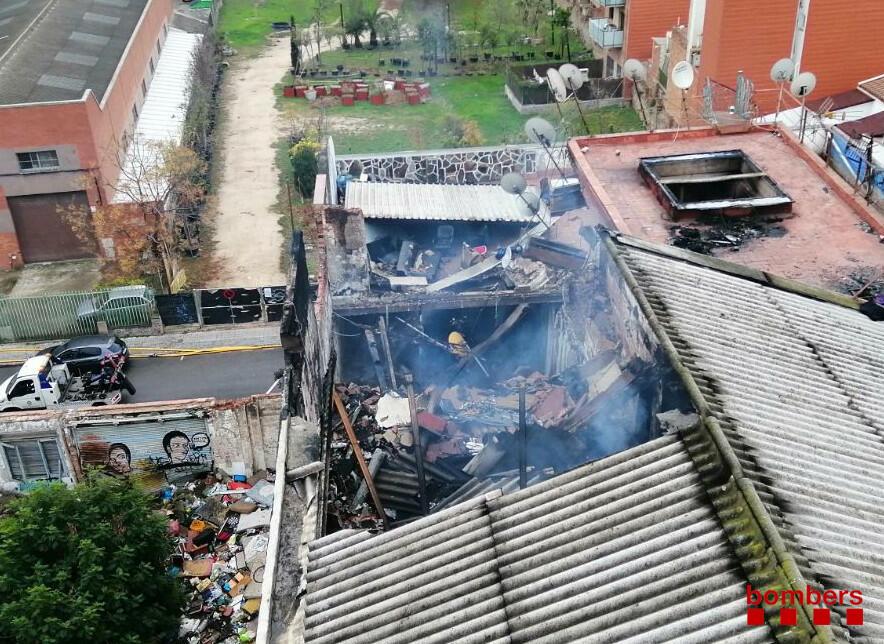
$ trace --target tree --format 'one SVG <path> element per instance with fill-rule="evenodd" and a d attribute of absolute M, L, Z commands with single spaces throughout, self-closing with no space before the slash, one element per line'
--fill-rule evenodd
<path fill-rule="evenodd" d="M 166 573 L 166 561 L 174 546 L 167 535 L 166 520 L 154 512 L 149 498 L 132 483 L 98 476 L 72 488 L 59 483 L 39 487 L 26 496 L 11 502 L 9 514 L 0 519 L 0 639 L 4 642 L 57 644 L 83 642 L 106 643 L 130 643 L 159 642 L 175 632 L 184 600 L 178 582 Z"/>
<path fill-rule="evenodd" d="M 385 16 L 389 15 L 385 12 L 378 12 L 366 11 L 364 14 L 364 27 L 369 30 L 369 46 L 375 49 L 378 45 L 378 31 L 386 28 L 385 25 Z"/>
<path fill-rule="evenodd" d="M 484 141 L 479 126 L 475 121 L 448 114 L 443 122 L 443 130 L 446 134 L 452 146 L 457 147 L 474 147 L 482 145 Z"/>
<path fill-rule="evenodd" d="M 303 198 L 308 198 L 312 195 L 318 170 L 318 154 L 320 147 L 317 142 L 306 137 L 293 146 L 290 151 L 290 158 L 296 186 Z"/>
<path fill-rule="evenodd" d="M 119 174 L 117 182 L 109 187 L 109 192 L 115 195 L 113 202 L 101 204 L 93 213 L 74 207 L 62 213 L 77 236 L 90 242 L 96 235 L 106 249 L 111 242 L 114 250 L 107 259 L 112 277 L 134 277 L 149 271 L 162 277 L 166 287 L 171 283 L 177 258 L 178 230 L 181 224 L 179 212 L 197 207 L 205 196 L 207 163 L 191 148 L 171 143 L 134 139 L 119 158 Z"/>
<path fill-rule="evenodd" d="M 345 18 L 344 29 L 344 33 L 353 38 L 353 45 L 356 49 L 362 47 L 361 37 L 366 28 L 366 20 L 367 12 L 360 0 L 351 0 L 347 9 L 349 9 Z"/>

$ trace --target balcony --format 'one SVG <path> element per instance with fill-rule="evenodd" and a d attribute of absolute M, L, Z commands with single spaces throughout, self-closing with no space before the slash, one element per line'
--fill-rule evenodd
<path fill-rule="evenodd" d="M 624 32 L 606 19 L 594 19 L 590 21 L 589 28 L 591 38 L 596 45 L 603 48 L 618 48 L 623 46 L 623 42 Z"/>
<path fill-rule="evenodd" d="M 594 5 L 598 7 L 620 7 L 625 6 L 627 0 L 591 0 Z"/>

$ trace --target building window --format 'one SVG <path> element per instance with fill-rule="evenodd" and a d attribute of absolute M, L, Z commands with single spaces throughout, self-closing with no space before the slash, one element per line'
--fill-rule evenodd
<path fill-rule="evenodd" d="M 151 75 L 155 74 L 155 66 L 153 57 L 151 57 L 149 61 L 149 66 Z M 158 53 L 159 51 L 159 42 L 158 44 Z"/>
<path fill-rule="evenodd" d="M 56 440 L 52 437 L 43 439 L 21 440 L 2 443 L 3 453 L 8 468 L 13 479 L 18 481 L 55 480 L 61 479 L 65 475 L 64 466 L 61 458 Z"/>
<path fill-rule="evenodd" d="M 20 170 L 25 171 L 30 171 L 50 169 L 55 169 L 59 167 L 59 161 L 56 151 L 52 150 L 29 152 L 17 154 L 18 162 Z"/>
<path fill-rule="evenodd" d="M 161 39 L 158 38 L 156 49 L 157 49 L 157 53 L 158 55 L 161 54 L 162 48 Z"/>
<path fill-rule="evenodd" d="M 133 104 L 132 111 L 132 115 L 134 120 L 137 121 L 138 117 L 138 111 L 137 104 Z"/>
<path fill-rule="evenodd" d="M 143 97 L 146 97 L 147 92 L 147 88 L 146 81 L 143 79 L 141 84 L 142 94 Z"/>
<path fill-rule="evenodd" d="M 164 23 L 163 26 L 163 34 L 164 38 L 166 36 L 168 32 L 168 28 L 166 23 Z"/>

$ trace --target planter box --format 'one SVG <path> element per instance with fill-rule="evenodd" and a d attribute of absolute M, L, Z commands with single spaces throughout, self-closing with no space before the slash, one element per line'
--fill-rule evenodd
<path fill-rule="evenodd" d="M 370 101 L 372 105 L 384 105 L 385 101 L 385 96 L 381 94 L 377 94 L 370 97 Z"/>
<path fill-rule="evenodd" d="M 314 88 L 318 97 L 323 97 L 327 95 L 328 94 L 327 89 L 327 87 L 323 85 L 319 85 Z"/>
<path fill-rule="evenodd" d="M 344 106 L 353 106 L 355 101 L 354 100 L 354 96 L 351 94 L 346 94 L 341 96 L 341 104 Z"/>
<path fill-rule="evenodd" d="M 296 88 L 293 86 L 284 86 L 283 91 L 283 96 L 288 98 L 292 98 L 296 96 Z"/>
<path fill-rule="evenodd" d="M 297 86 L 294 88 L 295 92 L 295 96 L 298 98 L 304 98 L 306 90 L 308 89 L 307 86 Z"/>
<path fill-rule="evenodd" d="M 330 87 L 330 92 L 332 96 L 336 96 L 340 97 L 342 94 L 342 87 L 338 85 L 334 85 Z"/>
<path fill-rule="evenodd" d="M 365 101 L 369 99 L 369 92 L 367 88 L 365 89 L 357 89 L 355 93 L 355 99 L 361 101 Z"/>
<path fill-rule="evenodd" d="M 403 90 L 406 84 L 404 80 L 398 79 L 394 82 L 394 89 L 399 91 Z"/>
<path fill-rule="evenodd" d="M 416 105 L 421 103 L 421 99 L 420 95 L 416 92 L 410 92 L 406 94 L 406 99 L 409 105 Z"/>
<path fill-rule="evenodd" d="M 431 92 L 431 86 L 427 83 L 421 83 L 416 88 L 418 92 L 421 97 L 426 98 L 430 96 Z"/>

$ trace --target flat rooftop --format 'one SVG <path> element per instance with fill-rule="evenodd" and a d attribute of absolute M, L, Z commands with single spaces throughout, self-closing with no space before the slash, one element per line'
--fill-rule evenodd
<path fill-rule="evenodd" d="M 873 276 L 884 269 L 884 244 L 836 189 L 834 179 L 826 180 L 781 137 L 768 132 L 703 136 L 697 131 L 686 134 L 683 130 L 679 137 L 672 133 L 638 134 L 573 140 L 572 151 L 580 150 L 585 162 L 574 164 L 585 190 L 590 189 L 600 198 L 591 200 L 582 217 L 589 226 L 604 220 L 606 213 L 623 232 L 657 243 L 671 243 L 679 227 L 695 225 L 696 220 L 667 221 L 666 211 L 639 174 L 639 159 L 646 157 L 740 149 L 794 200 L 791 215 L 784 215 L 782 220 L 760 226 L 764 231 L 758 237 L 748 233 L 737 245 L 728 246 L 726 241 L 709 253 L 723 259 L 811 284 L 844 291 L 851 277 L 861 273 Z M 714 228 L 719 223 L 741 226 L 740 218 L 710 219 Z"/>
<path fill-rule="evenodd" d="M 86 89 L 91 89 L 100 102 L 103 97 L 148 0 L 0 0 L 0 105 L 80 99 Z"/>

